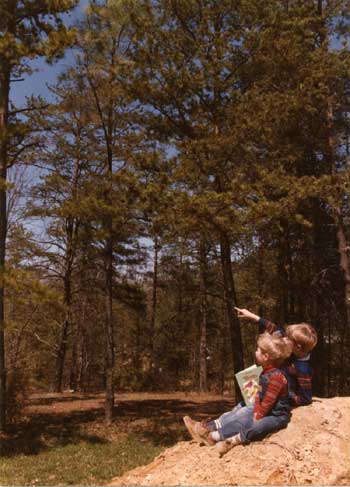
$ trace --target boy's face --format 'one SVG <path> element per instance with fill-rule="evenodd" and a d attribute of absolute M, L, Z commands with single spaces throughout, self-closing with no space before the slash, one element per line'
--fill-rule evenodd
<path fill-rule="evenodd" d="M 303 352 L 301 349 L 301 345 L 294 343 L 293 348 L 293 353 L 296 357 L 297 358 L 303 358 L 307 356 L 308 354 L 308 352 Z"/>
<path fill-rule="evenodd" d="M 296 358 L 303 358 L 307 356 L 309 354 L 304 352 L 303 353 L 301 345 L 292 339 L 288 337 L 285 337 L 284 340 L 292 346 L 292 352 Z"/>
<path fill-rule="evenodd" d="M 255 354 L 256 363 L 259 365 L 266 365 L 269 361 L 269 355 L 265 352 L 258 346 L 257 347 Z"/>
<path fill-rule="evenodd" d="M 298 344 L 294 341 L 292 341 L 293 345 L 293 347 L 292 351 L 295 357 L 298 358 L 305 358 L 308 354 L 308 352 L 306 352 L 302 351 L 302 348 L 300 344 Z"/>

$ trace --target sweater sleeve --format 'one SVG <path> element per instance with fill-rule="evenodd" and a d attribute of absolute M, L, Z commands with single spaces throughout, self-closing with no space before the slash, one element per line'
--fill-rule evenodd
<path fill-rule="evenodd" d="M 270 378 L 267 387 L 265 395 L 262 401 L 260 401 L 260 394 L 256 394 L 255 400 L 254 411 L 254 415 L 257 420 L 261 419 L 266 416 L 267 416 L 282 393 L 287 391 L 287 380 L 283 373 L 279 372 L 274 374 Z"/>
<path fill-rule="evenodd" d="M 292 406 L 301 406 L 310 404 L 312 401 L 312 369 L 309 362 L 300 361 L 296 360 L 294 363 L 289 366 L 288 371 L 292 377 L 294 376 L 296 384 L 296 390 L 290 392 L 290 398 Z"/>
<path fill-rule="evenodd" d="M 272 333 L 277 332 L 282 336 L 285 336 L 285 330 L 281 327 L 274 323 L 266 319 L 260 317 L 258 322 L 259 330 L 260 335 L 266 331 L 270 334 L 274 334 Z"/>

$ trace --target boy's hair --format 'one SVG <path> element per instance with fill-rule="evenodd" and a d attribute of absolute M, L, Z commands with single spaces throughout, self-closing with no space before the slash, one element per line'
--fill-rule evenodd
<path fill-rule="evenodd" d="M 314 348 L 317 343 L 317 333 L 313 326 L 309 324 L 305 323 L 301 323 L 297 324 L 291 324 L 286 327 L 286 336 L 296 344 L 300 346 L 300 351 L 304 353 L 308 353 Z"/>
<path fill-rule="evenodd" d="M 257 344 L 263 352 L 267 353 L 272 363 L 276 365 L 280 365 L 282 363 L 291 355 L 292 349 L 292 344 L 283 337 L 282 338 L 278 332 L 271 335 L 271 333 L 265 332 L 258 337 Z"/>

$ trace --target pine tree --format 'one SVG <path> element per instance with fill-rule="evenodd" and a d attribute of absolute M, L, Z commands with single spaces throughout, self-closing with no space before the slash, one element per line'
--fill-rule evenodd
<path fill-rule="evenodd" d="M 27 213 L 48 222 L 46 230 L 46 245 L 49 249 L 46 253 L 48 269 L 52 268 L 53 274 L 62 281 L 62 303 L 65 310 L 57 346 L 56 373 L 54 388 L 55 392 L 61 392 L 64 366 L 68 337 L 72 323 L 73 296 L 74 292 L 74 277 L 77 267 L 77 259 L 81 245 L 80 230 L 84 217 L 81 207 L 81 199 L 85 196 L 84 185 L 96 165 L 93 149 L 95 137 L 84 95 L 84 81 L 72 70 L 60 76 L 57 86 L 50 88 L 55 101 L 45 110 L 31 116 L 35 125 L 41 128 L 42 139 L 45 133 L 45 143 L 32 150 L 31 156 L 44 171 L 40 182 L 32 188 L 32 202 Z"/>
<path fill-rule="evenodd" d="M 72 35 L 65 27 L 60 17 L 61 13 L 67 12 L 78 3 L 74 0 L 62 0 L 55 2 L 44 0 L 39 0 L 34 3 L 30 1 L 7 0 L 1 3 L 0 13 L 3 36 L 0 51 L 0 183 L 0 269 L 3 274 L 5 266 L 5 252 L 7 227 L 6 204 L 6 185 L 9 160 L 8 151 L 11 135 L 9 123 L 9 104 L 10 84 L 13 78 L 18 78 L 29 69 L 26 60 L 41 56 L 47 56 L 52 59 L 62 53 L 68 42 L 72 41 Z M 6 384 L 4 334 L 4 288 L 3 281 L 1 278 L 0 291 L 0 430 L 5 429 L 6 413 Z"/>
<path fill-rule="evenodd" d="M 107 423 L 112 422 L 114 403 L 114 386 L 116 338 L 115 329 L 120 326 L 116 316 L 113 312 L 113 304 L 115 293 L 115 282 L 118 275 L 118 266 L 133 259 L 140 229 L 137 219 L 137 202 L 139 191 L 139 184 L 135 161 L 140 139 L 137 121 L 133 116 L 132 100 L 127 97 L 123 88 L 118 81 L 118 76 L 125 64 L 124 54 L 128 41 L 126 30 L 127 19 L 123 11 L 123 4 L 116 3 L 113 7 L 114 24 L 106 2 L 92 2 L 85 21 L 80 25 L 78 69 L 86 81 L 90 109 L 93 113 L 95 129 L 98 135 L 99 173 L 94 175 L 91 181 L 91 197 L 86 199 L 87 214 L 93 224 L 95 242 L 101 244 L 100 253 L 103 264 L 104 280 L 105 314 L 104 326 L 105 334 L 105 366 L 106 388 L 105 418 Z"/>
<path fill-rule="evenodd" d="M 133 79 L 126 82 L 126 89 L 142 103 L 144 118 L 150 131 L 156 135 L 160 142 L 167 142 L 175 148 L 178 154 L 174 180 L 174 186 L 184 202 L 188 227 L 194 224 L 197 228 L 210 226 L 221 247 L 222 269 L 224 277 L 227 314 L 229 319 L 235 371 L 243 367 L 242 345 L 239 324 L 232 308 L 236 303 L 231 261 L 230 228 L 233 216 L 232 201 L 228 206 L 227 181 L 227 166 L 233 150 L 225 145 L 230 129 L 226 122 L 229 107 L 237 98 L 240 88 L 236 85 L 238 64 L 244 61 L 244 54 L 235 40 L 243 33 L 239 23 L 239 13 L 231 1 L 218 4 L 211 2 L 144 2 L 140 4 L 132 17 L 132 45 L 129 55 L 135 69 Z M 226 219 L 224 215 L 226 209 L 232 216 Z M 199 223 L 193 223 L 197 217 Z"/>

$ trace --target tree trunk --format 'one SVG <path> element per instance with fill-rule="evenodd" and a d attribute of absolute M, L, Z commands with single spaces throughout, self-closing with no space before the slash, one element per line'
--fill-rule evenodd
<path fill-rule="evenodd" d="M 317 331 L 318 337 L 318 343 L 311 355 L 311 360 L 314 368 L 313 381 L 313 388 L 315 395 L 322 396 L 324 395 L 325 385 L 325 378 L 326 362 L 327 358 L 325 352 L 324 327 L 324 315 L 323 310 L 324 300 L 321 287 L 320 282 L 317 282 L 313 289 L 312 303 L 313 302 L 312 322 Z M 316 204 L 313 211 L 313 244 L 312 248 L 313 264 L 313 276 L 319 276 L 322 269 L 322 256 L 323 248 L 320 242 L 319 236 L 321 231 L 320 224 L 319 210 Z"/>
<path fill-rule="evenodd" d="M 80 344 L 80 335 L 79 324 L 75 325 L 75 329 L 72 340 L 72 355 L 70 367 L 69 382 L 69 389 L 76 392 L 77 386 L 78 361 L 79 348 Z"/>
<path fill-rule="evenodd" d="M 227 313 L 229 325 L 231 346 L 233 357 L 234 372 L 236 373 L 244 368 L 243 351 L 240 323 L 234 311 L 234 306 L 237 305 L 231 261 L 231 248 L 229 238 L 226 232 L 222 231 L 221 230 L 220 237 L 221 261 L 224 284 L 224 289 Z M 235 388 L 236 402 L 242 398 L 238 384 L 235 381 Z"/>
<path fill-rule="evenodd" d="M 113 305 L 113 250 L 114 246 L 113 231 L 113 224 L 112 215 L 107 215 L 106 227 L 108 234 L 105 247 L 105 262 L 106 266 L 105 271 L 106 293 L 105 300 L 106 306 L 105 329 L 106 349 L 105 388 L 106 392 L 105 407 L 105 421 L 107 425 L 112 424 L 114 409 L 114 369 L 115 363 L 114 340 Z M 108 130 L 106 134 L 107 162 L 106 171 L 108 186 L 105 196 L 106 203 L 110 206 L 112 206 L 111 196 L 113 187 L 113 156 L 111 147 L 112 133 L 112 126 L 109 118 Z"/>
<path fill-rule="evenodd" d="M 226 372 L 228 368 L 231 369 L 231 361 L 227 360 L 227 356 L 229 348 L 226 342 L 226 337 L 227 333 L 230 333 L 229 328 L 226 309 L 226 304 L 223 300 L 220 306 L 220 313 L 223 319 L 219 321 L 218 351 L 220 359 L 219 378 L 219 392 L 222 396 L 225 391 L 225 386 Z M 233 395 L 234 387 L 234 382 L 229 388 L 229 393 Z M 229 361 L 229 367 L 227 366 Z"/>
<path fill-rule="evenodd" d="M 329 309 L 327 310 L 328 338 L 328 344 L 327 365 L 327 397 L 330 397 L 332 394 L 332 322 Z"/>
<path fill-rule="evenodd" d="M 113 419 L 114 401 L 114 367 L 115 363 L 114 344 L 113 310 L 113 244 L 112 237 L 110 237 L 107 242 L 106 249 L 106 311 L 105 330 L 106 348 L 106 390 L 105 413 L 105 422 L 110 425 Z"/>
<path fill-rule="evenodd" d="M 280 283 L 281 301 L 282 313 L 281 313 L 283 322 L 286 323 L 290 322 L 290 293 L 291 295 L 289 276 L 290 269 L 289 254 L 289 238 L 288 223 L 286 224 L 282 222 L 283 231 L 283 235 L 281 237 L 279 253 L 279 277 Z"/>
<path fill-rule="evenodd" d="M 155 356 L 156 352 L 155 347 L 155 328 L 157 308 L 158 286 L 158 261 L 159 243 L 157 234 L 154 238 L 154 256 L 153 269 L 152 290 L 152 294 L 149 319 L 150 325 L 150 350 L 151 364 L 155 364 Z"/>
<path fill-rule="evenodd" d="M 77 375 L 76 390 L 80 392 L 87 390 L 86 383 L 86 374 L 89 366 L 85 335 L 83 333 L 81 336 L 79 352 L 77 364 Z"/>
<path fill-rule="evenodd" d="M 336 234 L 338 245 L 338 250 L 340 257 L 339 265 L 344 279 L 344 297 L 345 319 L 345 337 L 350 330 L 350 267 L 349 250 L 350 246 L 347 241 L 344 226 L 342 210 L 341 206 L 343 199 L 341 199 L 338 207 L 333 208 L 333 216 L 336 227 Z M 334 122 L 333 109 L 330 101 L 327 116 L 328 125 L 327 156 L 329 163 L 331 174 L 336 174 L 336 153 L 334 136 L 332 135 Z M 341 390 L 344 386 L 344 382 L 341 379 Z M 346 172 L 349 173 L 349 169 L 346 165 Z"/>
<path fill-rule="evenodd" d="M 3 277 L 5 270 L 6 240 L 7 232 L 7 196 L 6 192 L 7 172 L 7 141 L 8 115 L 10 69 L 5 69 L 2 65 L 2 73 L 0 73 L 0 432 L 4 431 L 6 423 L 6 382 L 5 351 L 4 314 L 4 281 Z"/>
<path fill-rule="evenodd" d="M 67 241 L 65 259 L 64 282 L 64 301 L 63 303 L 66 309 L 66 316 L 63 324 L 57 356 L 56 365 L 55 392 L 61 392 L 64 366 L 67 347 L 68 332 L 71 325 L 72 291 L 72 272 L 76 254 L 76 245 L 78 236 L 79 220 L 71 216 L 66 219 L 66 233 Z M 80 159 L 79 157 L 80 149 L 80 136 L 76 139 L 77 155 L 75 160 L 71 191 L 73 199 L 76 199 L 78 186 Z"/>
<path fill-rule="evenodd" d="M 338 249 L 340 257 L 340 268 L 342 272 L 344 280 L 344 294 L 345 314 L 346 318 L 343 336 L 347 338 L 347 332 L 350 328 L 350 274 L 349 245 L 347 244 L 342 216 L 339 208 L 335 212 L 335 220 L 337 228 L 337 233 L 336 233 L 338 244 Z M 345 375 L 342 371 L 340 379 L 340 394 L 345 393 Z M 344 356 L 343 358 L 344 350 L 342 350 L 343 371 L 346 370 L 346 361 Z M 342 344 L 347 351 L 347 340 L 345 339 Z"/>
<path fill-rule="evenodd" d="M 68 312 L 66 312 L 66 316 L 63 323 L 61 332 L 60 339 L 57 351 L 56 362 L 56 370 L 54 388 L 54 392 L 61 394 L 62 390 L 63 370 L 65 358 L 67 342 L 68 331 L 69 325 L 69 319 Z"/>
<path fill-rule="evenodd" d="M 206 338 L 207 332 L 207 259 L 206 246 L 203 237 L 200 242 L 200 316 L 200 336 L 199 359 L 199 386 L 200 392 L 207 392 L 207 365 L 206 356 L 207 342 Z"/>
<path fill-rule="evenodd" d="M 336 211 L 335 219 L 337 227 L 337 231 L 338 249 L 340 256 L 340 267 L 343 273 L 345 286 L 344 287 L 344 300 L 346 312 L 346 315 L 348 326 L 350 325 L 350 262 L 348 253 L 349 251 L 349 246 L 346 240 L 343 221 L 340 210 L 338 208 Z"/>
<path fill-rule="evenodd" d="M 80 392 L 85 390 L 86 376 L 86 372 L 88 368 L 89 364 L 88 360 L 87 349 L 86 338 L 84 330 L 80 328 L 79 338 L 78 353 L 77 357 L 76 380 L 76 390 Z"/>
<path fill-rule="evenodd" d="M 70 325 L 71 307 L 72 303 L 71 288 L 71 271 L 68 267 L 65 274 L 64 285 L 64 305 L 66 309 L 65 319 L 63 323 L 61 332 L 60 339 L 58 346 L 56 362 L 56 374 L 55 378 L 54 391 L 58 393 L 62 392 L 62 386 L 64 365 L 67 347 L 68 332 Z"/>
<path fill-rule="evenodd" d="M 80 318 L 77 324 L 77 357 L 75 369 L 74 386 L 76 387 L 70 387 L 80 392 L 85 389 L 86 376 L 86 372 L 88 367 L 87 344 L 87 340 L 86 333 L 84 327 L 85 319 L 86 315 L 87 301 L 87 297 L 85 297 L 82 306 Z"/>

